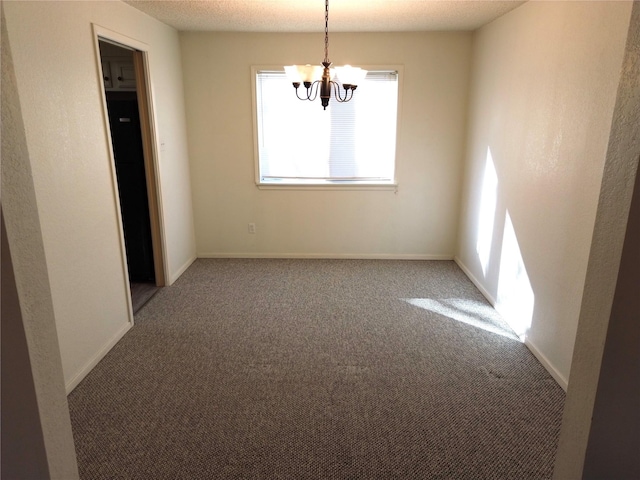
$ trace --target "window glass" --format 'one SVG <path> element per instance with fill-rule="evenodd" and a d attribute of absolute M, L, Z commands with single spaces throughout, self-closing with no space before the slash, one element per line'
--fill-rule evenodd
<path fill-rule="evenodd" d="M 256 75 L 256 110 L 258 153 L 258 180 L 260 184 L 390 184 L 394 182 L 398 93 L 398 76 L 396 71 L 370 71 L 362 84 L 355 90 L 353 99 L 345 103 L 339 103 L 333 96 L 326 110 L 322 108 L 319 98 L 314 101 L 301 101 L 296 96 L 295 91 L 284 72 L 259 70 Z M 299 95 L 305 95 L 305 89 L 302 85 L 298 90 Z"/>

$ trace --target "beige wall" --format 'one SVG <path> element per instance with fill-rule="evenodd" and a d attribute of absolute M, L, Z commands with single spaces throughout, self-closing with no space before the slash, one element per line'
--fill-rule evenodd
<path fill-rule="evenodd" d="M 527 344 L 565 388 L 568 379 L 606 150 L 632 2 L 529 2 L 479 30 L 475 36 L 469 121 L 469 134 L 458 252 L 459 262 L 507 319 L 517 326 L 522 325 Z M 487 163 L 492 164 L 496 174 L 484 175 Z"/>
<path fill-rule="evenodd" d="M 452 258 L 455 248 L 460 191 L 461 164 L 464 152 L 466 107 L 471 39 L 471 33 L 341 34 L 330 34 L 330 58 L 336 64 L 403 66 L 401 114 L 398 133 L 397 160 L 398 191 L 342 191 L 260 190 L 255 186 L 252 106 L 251 101 L 251 66 L 318 62 L 322 59 L 324 42 L 321 34 L 181 33 L 181 39 L 198 256 L 304 256 L 420 258 Z M 250 221 L 257 225 L 257 234 L 249 235 L 246 228 Z"/>
<path fill-rule="evenodd" d="M 0 212 L 2 218 L 1 273 L 2 292 L 1 307 L 1 378 L 2 433 L 1 466 L 3 478 L 56 478 L 72 480 L 78 478 L 78 473 L 58 340 L 56 330 L 49 277 L 24 125 L 4 13 L 4 5 L 0 3 L 1 29 L 1 78 L 0 82 L 1 98 L 1 176 L 2 202 Z"/>
<path fill-rule="evenodd" d="M 637 169 L 640 156 L 640 137 L 638 133 L 640 118 L 640 3 L 634 2 L 628 33 L 626 50 L 610 133 L 577 333 L 571 368 L 571 379 L 566 399 L 561 432 L 559 440 L 554 477 L 559 480 L 613 478 L 640 478 L 638 426 L 640 422 L 640 351 L 638 347 L 640 339 L 640 301 L 638 297 L 640 253 L 640 176 Z"/>
<path fill-rule="evenodd" d="M 13 51 L 13 61 L 22 111 L 50 283 L 66 386 L 71 389 L 129 328 L 128 289 L 108 142 L 101 95 L 102 86 L 92 30 L 92 22 L 147 44 L 155 103 L 158 140 L 165 145 L 159 155 L 159 174 L 169 280 L 174 280 L 195 256 L 179 45 L 177 32 L 121 2 L 22 2 L 5 2 L 7 28 Z"/>

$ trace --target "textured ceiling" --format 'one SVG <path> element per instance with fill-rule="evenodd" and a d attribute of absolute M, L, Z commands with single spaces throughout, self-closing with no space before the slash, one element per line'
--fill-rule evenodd
<path fill-rule="evenodd" d="M 123 0 L 128 4 L 179 30 L 204 31 L 281 32 L 315 32 L 324 31 L 324 1 L 319 0 Z M 489 22 L 522 4 L 523 1 L 471 0 L 331 0 L 329 6 L 329 31 L 334 32 L 380 32 L 458 30 L 473 30 Z"/>

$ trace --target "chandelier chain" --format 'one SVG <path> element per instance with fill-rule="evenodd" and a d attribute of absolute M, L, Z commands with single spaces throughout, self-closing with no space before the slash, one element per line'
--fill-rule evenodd
<path fill-rule="evenodd" d="M 328 46 L 329 42 L 328 37 L 328 26 L 329 4 L 329 0 L 325 0 L 325 55 L 324 62 L 326 63 L 330 63 L 328 56 Z"/>

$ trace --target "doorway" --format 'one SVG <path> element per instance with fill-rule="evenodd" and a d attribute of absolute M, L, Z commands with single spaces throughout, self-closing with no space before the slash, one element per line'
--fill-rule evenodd
<path fill-rule="evenodd" d="M 99 47 L 116 179 L 133 313 L 137 313 L 164 283 L 164 272 L 159 237 L 159 228 L 153 229 L 158 224 L 155 179 L 150 144 L 150 132 L 145 130 L 150 124 L 149 113 L 146 107 L 145 82 L 142 58 L 142 52 L 104 39 L 99 39 Z"/>

